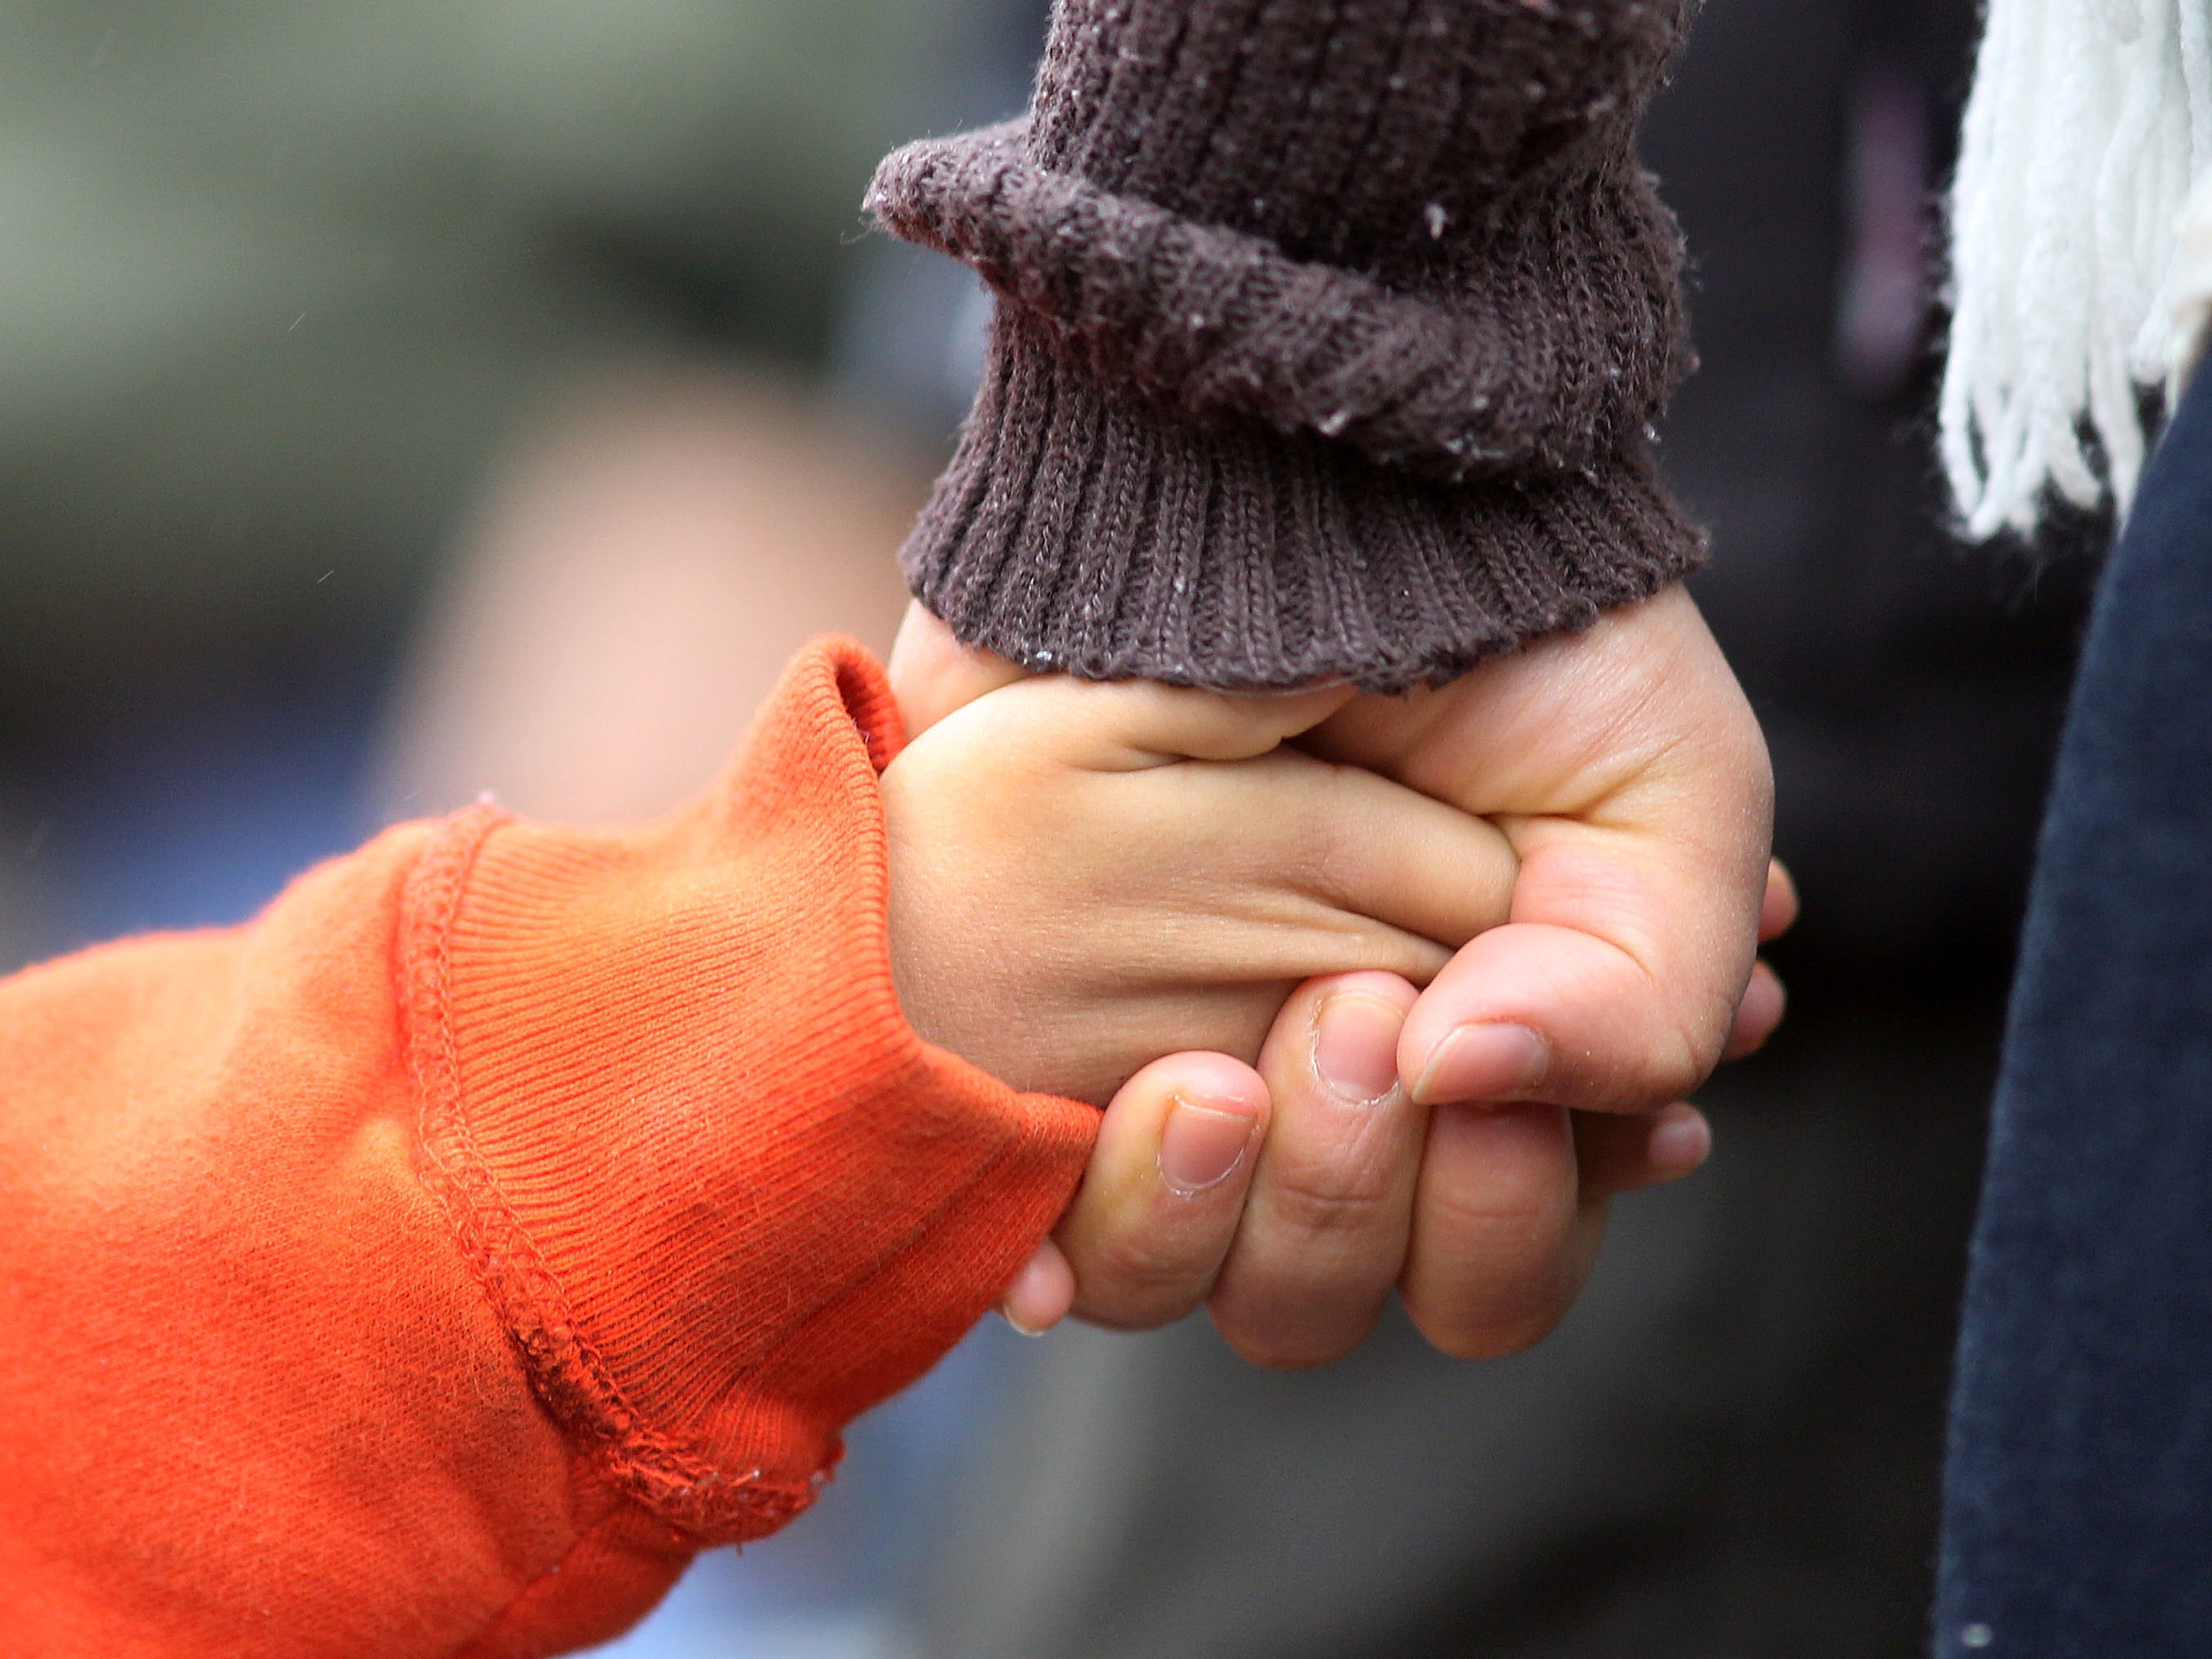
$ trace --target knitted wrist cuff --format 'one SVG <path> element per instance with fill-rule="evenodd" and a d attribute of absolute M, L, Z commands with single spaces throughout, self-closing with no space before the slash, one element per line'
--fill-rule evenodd
<path fill-rule="evenodd" d="M 958 446 L 902 555 L 912 591 L 963 641 L 1040 671 L 1252 690 L 1343 677 L 1380 692 L 1449 680 L 1487 657 L 1547 633 L 1588 625 L 1601 611 L 1644 598 L 1697 566 L 1705 542 L 1658 481 L 1640 433 L 1578 469 L 1444 484 L 1373 462 L 1346 444 L 1241 421 L 1206 423 L 1167 417 L 1133 387 L 1104 384 L 1088 367 L 1056 349 L 1048 326 L 1002 305 L 981 388 Z"/>
<path fill-rule="evenodd" d="M 1645 595 L 1696 564 L 1703 543 L 1656 482 L 1644 434 L 1688 359 L 1678 295 L 1679 235 L 1632 156 L 1634 124 L 1680 29 L 1680 0 L 1548 0 L 1541 7 L 1449 0 L 1060 0 L 1030 116 L 998 128 L 908 147 L 880 167 L 867 204 L 890 230 L 968 261 L 997 289 L 1000 311 L 984 385 L 955 459 L 904 553 L 914 590 L 965 640 L 1040 668 L 1253 688 L 1344 675 L 1376 690 L 1449 678 L 1484 657 Z"/>
<path fill-rule="evenodd" d="M 1337 440 L 1376 460 L 1449 483 L 1528 467 L 1561 471 L 1589 465 L 1657 414 L 1680 328 L 1672 283 L 1673 234 L 1638 181 L 1599 180 L 1567 204 L 1540 200 L 1489 239 L 1480 277 L 1430 292 L 1401 291 L 1364 272 L 1291 257 L 1262 236 L 1182 218 L 1159 206 L 1035 164 L 1024 118 L 957 137 L 913 143 L 885 159 L 864 204 L 893 233 L 967 262 L 1064 355 L 1105 381 L 1126 381 L 1170 413 L 1202 422 L 1235 416 Z M 1586 298 L 1561 307 L 1556 290 L 1571 272 Z M 1430 227 L 1440 243 L 1452 227 L 1439 204 Z"/>

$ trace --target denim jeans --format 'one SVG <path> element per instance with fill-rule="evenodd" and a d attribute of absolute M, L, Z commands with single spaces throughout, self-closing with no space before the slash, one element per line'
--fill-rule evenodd
<path fill-rule="evenodd" d="M 2212 1654 L 2212 376 L 2199 375 L 2160 445 L 2102 580 L 2075 686 L 2045 823 L 2008 1028 L 1954 1380 L 1936 1632 L 1938 1659 L 2204 1659 Z"/>

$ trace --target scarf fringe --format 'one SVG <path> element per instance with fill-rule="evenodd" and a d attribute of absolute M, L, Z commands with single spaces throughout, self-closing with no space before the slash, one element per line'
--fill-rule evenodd
<path fill-rule="evenodd" d="M 2033 529 L 2048 490 L 2078 507 L 2097 508 L 2109 495 L 2125 513 L 2148 447 L 2143 392 L 2165 386 L 2179 369 L 2173 331 L 2175 218 L 2212 152 L 2212 6 L 2204 0 L 1990 0 L 1950 203 L 1952 327 L 1939 409 L 1942 459 L 1965 531 L 1976 538 Z"/>

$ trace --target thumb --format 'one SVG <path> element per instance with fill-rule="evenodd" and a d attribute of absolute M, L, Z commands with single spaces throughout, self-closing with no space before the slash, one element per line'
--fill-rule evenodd
<path fill-rule="evenodd" d="M 917 601 L 910 602 L 894 644 L 888 665 L 888 677 L 909 740 L 964 705 L 996 689 L 1028 677 L 1026 671 L 1005 658 L 963 645 L 942 621 Z"/>

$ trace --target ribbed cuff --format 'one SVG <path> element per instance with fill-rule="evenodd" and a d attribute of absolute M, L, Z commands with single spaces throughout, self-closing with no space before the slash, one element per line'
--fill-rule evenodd
<path fill-rule="evenodd" d="M 896 717 L 880 668 L 857 645 L 831 641 L 799 655 L 721 784 L 690 808 L 639 830 L 600 835 L 517 823 L 482 807 L 448 824 L 411 879 L 403 932 L 408 1040 L 427 1171 L 550 1414 L 605 1482 L 696 1544 L 758 1538 L 805 1507 L 836 1460 L 842 1425 L 921 1375 L 990 1306 L 1063 1208 L 1079 1175 L 1097 1115 L 1080 1103 L 1015 1092 L 916 1036 L 897 1007 L 885 938 L 886 854 L 877 771 L 897 750 Z"/>
<path fill-rule="evenodd" d="M 1453 485 L 1431 483 L 1321 437 L 1276 433 L 1250 421 L 1176 421 L 1127 386 L 1103 385 L 1085 365 L 1055 350 L 1048 328 L 1002 304 L 981 387 L 957 448 L 901 556 L 913 592 L 963 640 L 1039 671 L 1254 690 L 1341 678 L 1385 693 L 1446 680 L 1539 635 L 1587 626 L 1603 611 L 1642 599 L 1697 567 L 1705 544 L 1661 483 L 1640 434 L 1583 469 Z"/>
<path fill-rule="evenodd" d="M 1563 472 L 1590 465 L 1656 416 L 1686 349 L 1673 271 L 1677 234 L 1633 170 L 1534 202 L 1486 234 L 1481 259 L 1441 269 L 1447 240 L 1458 243 L 1442 205 L 1432 204 L 1435 264 L 1418 289 L 1396 288 L 1368 271 L 1292 257 L 1267 238 L 1192 219 L 1034 162 L 1026 119 L 907 146 L 880 164 L 864 205 L 896 234 L 968 262 L 1055 352 L 1084 365 L 1101 384 L 1128 384 L 1170 416 L 1201 422 L 1253 419 L 1284 434 L 1325 436 L 1382 464 L 1448 483 L 1526 471 Z"/>

